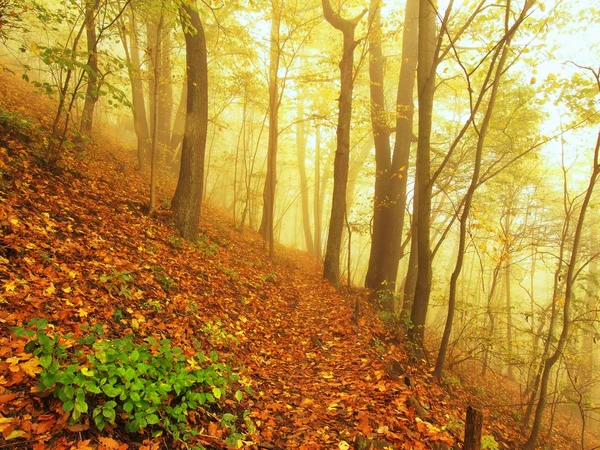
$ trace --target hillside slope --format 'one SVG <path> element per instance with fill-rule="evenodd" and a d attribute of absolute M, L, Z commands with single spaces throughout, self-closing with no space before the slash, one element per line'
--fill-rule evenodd
<path fill-rule="evenodd" d="M 472 396 L 457 386 L 451 393 L 436 384 L 423 368 L 409 364 L 402 346 L 390 339 L 370 309 L 364 291 L 340 294 L 321 278 L 319 266 L 306 253 L 278 247 L 274 262 L 267 258 L 258 235 L 250 230 L 240 234 L 221 213 L 206 206 L 203 212 L 201 241 L 193 246 L 180 240 L 170 225 L 169 211 L 163 207 L 152 219 L 144 214 L 148 181 L 134 169 L 133 159 L 114 143 L 104 140 L 87 155 L 67 154 L 59 170 L 48 171 L 35 165 L 34 149 L 42 143 L 52 105 L 37 96 L 28 85 L 5 74 L 0 75 L 0 105 L 4 120 L 0 135 L 0 448 L 144 448 L 148 449 L 186 447 L 164 435 L 152 437 L 152 425 L 140 434 L 125 433 L 119 421 L 100 432 L 85 414 L 78 425 L 72 425 L 59 400 L 35 388 L 42 368 L 23 337 L 18 338 L 11 327 L 24 327 L 33 318 L 46 318 L 59 336 L 83 337 L 99 323 L 106 339 L 133 334 L 138 341 L 147 337 L 168 338 L 188 356 L 193 355 L 198 344 L 207 355 L 213 350 L 249 383 L 254 394 L 245 396 L 240 405 L 228 399 L 222 409 L 233 412 L 242 431 L 250 431 L 240 418 L 247 409 L 256 428 L 239 444 L 249 448 L 349 449 L 357 435 L 388 442 L 399 449 L 460 448 L 464 415 Z M 210 448 L 222 448 L 221 437 L 228 433 L 211 408 L 191 417 L 202 434 L 194 440 Z M 516 448 L 520 428 L 509 418 L 501 416 L 486 422 L 486 432 L 494 435 L 501 448 Z M 356 299 L 364 302 L 358 325 L 350 321 Z M 559 435 L 551 444 L 556 448 L 571 448 Z"/>

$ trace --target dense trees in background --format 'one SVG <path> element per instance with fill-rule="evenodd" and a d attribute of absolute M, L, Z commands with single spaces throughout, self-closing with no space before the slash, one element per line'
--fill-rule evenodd
<path fill-rule="evenodd" d="M 6 56 L 2 63 L 58 101 L 49 139 L 38 155 L 41 163 L 53 169 L 62 165 L 66 148 L 83 154 L 93 148 L 99 126 L 114 130 L 135 149 L 136 168 L 150 175 L 149 212 L 161 208 L 167 192 L 176 186 L 171 205 L 175 226 L 184 239 L 198 240 L 203 200 L 229 210 L 239 230 L 247 226 L 260 232 L 271 258 L 277 258 L 277 242 L 308 250 L 323 266 L 324 276 L 337 287 L 365 282 L 385 322 L 406 334 L 416 357 L 437 353 L 434 375 L 443 381 L 449 368 L 476 361 L 483 374 L 502 373 L 522 386 L 522 421 L 531 428 L 526 447 L 535 448 L 544 424 L 551 431 L 558 404 L 569 404 L 580 417 L 583 430 L 597 426 L 600 380 L 597 374 L 598 300 L 598 243 L 592 225 L 598 220 L 596 183 L 600 170 L 598 159 L 598 69 L 591 66 L 600 46 L 588 45 L 575 54 L 572 48 L 598 38 L 587 31 L 599 12 L 585 2 L 541 4 L 530 0 L 439 2 L 408 0 L 403 5 L 386 1 L 276 0 L 214 4 L 167 0 L 87 0 L 37 3 L 21 0 L 0 3 L 0 42 L 19 65 Z M 561 36 L 584 36 L 567 44 Z"/>

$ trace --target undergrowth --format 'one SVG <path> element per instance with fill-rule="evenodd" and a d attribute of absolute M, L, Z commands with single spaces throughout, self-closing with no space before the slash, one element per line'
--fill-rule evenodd
<path fill-rule="evenodd" d="M 151 434 L 154 438 L 165 433 L 175 441 L 180 440 L 193 445 L 194 437 L 201 433 L 195 424 L 200 414 L 209 420 L 217 419 L 226 431 L 225 445 L 240 448 L 244 437 L 240 425 L 251 433 L 254 428 L 247 411 L 236 416 L 224 409 L 226 399 L 232 398 L 241 403 L 245 392 L 251 393 L 250 389 L 228 365 L 220 362 L 218 354 L 213 350 L 207 358 L 200 350 L 187 359 L 180 347 L 175 346 L 167 339 L 147 338 L 138 343 L 132 335 L 116 339 L 104 339 L 101 324 L 89 331 L 87 337 L 74 339 L 72 335 L 60 336 L 46 319 L 33 319 L 26 326 L 13 328 L 17 337 L 24 336 L 29 339 L 25 349 L 38 357 L 42 369 L 38 379 L 38 391 L 50 390 L 62 403 L 63 410 L 70 415 L 71 423 L 81 422 L 87 415 L 99 430 L 121 426 L 128 433 Z M 203 445 L 195 444 L 195 449 L 203 449 Z"/>

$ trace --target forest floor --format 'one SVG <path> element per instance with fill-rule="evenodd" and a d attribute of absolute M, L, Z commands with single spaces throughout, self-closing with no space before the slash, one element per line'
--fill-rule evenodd
<path fill-rule="evenodd" d="M 79 424 L 73 424 L 61 401 L 37 389 L 42 362 L 30 352 L 25 337 L 17 337 L 12 327 L 24 327 L 33 318 L 47 318 L 53 331 L 62 336 L 85 336 L 86 330 L 99 324 L 108 338 L 133 334 L 139 339 L 150 336 L 169 338 L 187 354 L 193 354 L 197 341 L 207 353 L 214 348 L 251 386 L 253 393 L 242 398 L 240 408 L 249 411 L 256 430 L 246 436 L 243 445 L 248 448 L 283 449 L 346 449 L 353 446 L 357 435 L 375 439 L 374 444 L 392 443 L 395 449 L 461 448 L 466 408 L 471 403 L 483 404 L 486 414 L 484 429 L 488 448 L 516 449 L 527 431 L 506 410 L 486 409 L 487 398 L 478 398 L 459 383 L 439 385 L 424 365 L 409 363 L 403 343 L 381 325 L 364 290 L 337 293 L 321 276 L 321 268 L 309 254 L 277 246 L 273 262 L 268 259 L 257 232 L 237 230 L 225 214 L 205 206 L 201 222 L 202 240 L 194 246 L 180 240 L 171 225 L 168 209 L 169 188 L 164 187 L 163 207 L 151 218 L 144 213 L 148 192 L 148 180 L 135 170 L 134 153 L 107 139 L 93 145 L 85 156 L 67 151 L 58 170 L 48 171 L 36 163 L 35 150 L 43 144 L 52 116 L 52 104 L 34 92 L 29 85 L 4 72 L 0 78 L 0 448 L 77 449 L 173 448 L 179 444 L 163 436 L 151 438 L 150 430 L 138 435 L 128 434 L 117 424 L 99 432 L 85 414 Z M 209 413 L 194 418 L 202 432 L 199 441 L 208 448 L 222 448 L 221 437 L 228 431 Z M 578 439 L 578 427 L 567 427 L 560 416 L 546 448 L 581 448 L 567 438 Z M 356 300 L 362 303 L 360 319 L 355 324 L 351 319 Z M 228 400 L 224 407 L 234 411 L 238 407 Z"/>

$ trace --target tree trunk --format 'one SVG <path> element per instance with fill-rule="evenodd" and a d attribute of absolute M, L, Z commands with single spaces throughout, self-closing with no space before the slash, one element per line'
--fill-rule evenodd
<path fill-rule="evenodd" d="M 374 289 L 395 290 L 398 267 L 402 252 L 401 246 L 406 204 L 407 173 L 412 137 L 412 127 L 414 108 L 413 95 L 417 56 L 418 24 L 418 0 L 407 0 L 403 33 L 402 60 L 399 78 L 396 105 L 396 136 L 393 155 L 390 155 L 389 131 L 385 118 L 383 77 L 384 71 L 384 59 L 381 49 L 380 0 L 372 0 L 370 13 L 371 31 L 372 37 L 370 47 L 371 102 L 372 102 L 371 114 L 376 153 L 376 175 L 372 240 L 368 271 L 364 286 Z M 383 305 L 388 310 L 392 310 L 394 305 Z"/>
<path fill-rule="evenodd" d="M 157 119 L 158 115 L 159 101 L 161 64 L 162 60 L 161 53 L 161 35 L 164 16 L 164 12 L 161 7 L 160 17 L 157 26 L 151 28 L 155 32 L 154 36 L 148 35 L 149 40 L 154 37 L 154 42 L 151 48 L 153 64 L 152 97 L 152 135 L 151 159 L 150 163 L 151 167 L 150 180 L 150 197 L 149 214 L 152 214 L 156 206 L 156 186 L 157 160 L 159 148 L 159 124 Z"/>
<path fill-rule="evenodd" d="M 340 65 L 341 89 L 340 87 L 338 122 L 336 135 L 337 139 L 336 153 L 334 163 L 334 183 L 332 199 L 332 205 L 327 244 L 327 248 L 324 263 L 324 275 L 335 287 L 339 287 L 340 269 L 340 255 L 342 235 L 346 210 L 346 193 L 348 177 L 350 141 L 350 127 L 352 112 L 352 96 L 354 80 L 353 65 L 355 47 L 359 43 L 354 40 L 354 34 L 356 26 L 362 17 L 366 14 L 366 10 L 357 16 L 350 20 L 342 18 L 339 13 L 334 13 L 329 0 L 322 0 L 322 4 L 325 18 L 332 26 L 343 33 L 343 54 Z"/>
<path fill-rule="evenodd" d="M 417 183 L 415 187 L 418 201 L 416 215 L 419 226 L 417 241 L 417 255 L 418 261 L 417 276 L 414 299 L 411 311 L 411 324 L 408 335 L 409 340 L 414 346 L 416 352 L 421 352 L 423 348 L 424 333 L 430 295 L 432 270 L 431 265 L 430 234 L 431 196 L 432 191 L 430 165 L 432 114 L 435 85 L 436 57 L 436 43 L 435 12 L 429 0 L 419 0 L 419 18 L 418 63 L 417 77 L 418 83 L 419 125 L 417 151 L 416 172 Z"/>
<path fill-rule="evenodd" d="M 280 54 L 279 45 L 280 23 L 281 21 L 279 0 L 272 0 L 272 15 L 270 35 L 270 54 L 269 77 L 269 127 L 267 161 L 267 172 L 263 195 L 263 212 L 260 230 L 264 240 L 265 248 L 268 244 L 269 252 L 269 257 L 273 258 L 274 244 L 274 211 L 276 180 L 276 165 L 278 145 L 278 127 L 279 91 L 278 75 Z"/>
<path fill-rule="evenodd" d="M 88 61 L 87 83 L 85 99 L 80 124 L 79 133 L 82 140 L 82 147 L 85 149 L 87 142 L 91 135 L 95 105 L 98 99 L 99 82 L 98 81 L 98 67 L 97 38 L 95 18 L 98 5 L 98 0 L 86 0 L 85 7 L 85 24 L 87 41 Z"/>
<path fill-rule="evenodd" d="M 183 9 L 190 19 L 190 23 L 194 30 L 188 30 L 184 31 L 186 46 L 187 90 L 188 94 L 184 136 L 182 146 L 181 165 L 177 187 L 171 205 L 174 212 L 176 226 L 182 237 L 191 241 L 198 238 L 204 179 L 204 165 L 208 124 L 208 74 L 206 41 L 202 24 L 198 12 L 190 6 L 182 5 Z"/>
<path fill-rule="evenodd" d="M 402 256 L 402 242 L 407 200 L 407 192 L 408 170 L 411 144 L 413 140 L 414 95 L 415 76 L 417 68 L 417 61 L 419 13 L 419 0 L 407 0 L 403 33 L 402 56 L 402 63 L 400 69 L 396 106 L 396 135 L 391 165 L 390 192 L 391 203 L 390 212 L 388 258 L 385 265 L 385 279 L 395 287 L 398 271 L 399 262 Z"/>
<path fill-rule="evenodd" d="M 599 151 L 600 153 L 600 133 L 599 131 L 594 154 L 592 172 L 581 208 L 574 235 L 571 254 L 567 268 L 566 280 L 563 311 L 563 326 L 555 351 L 545 362 L 541 378 L 539 398 L 535 413 L 534 421 L 530 435 L 525 445 L 528 450 L 533 450 L 536 446 L 542 422 L 542 416 L 546 405 L 549 380 L 552 368 L 561 356 L 568 339 L 571 322 L 570 311 L 575 280 L 576 282 L 575 271 L 580 241 L 587 208 L 590 202 L 600 170 Z"/>
<path fill-rule="evenodd" d="M 389 237 L 388 232 L 390 219 L 389 215 L 390 205 L 389 191 L 391 158 L 390 133 L 390 128 L 387 123 L 384 87 L 384 56 L 382 50 L 381 5 L 383 0 L 371 0 L 369 10 L 369 62 L 371 113 L 371 120 L 375 150 L 375 183 L 373 207 L 373 219 L 371 245 L 368 271 L 366 275 L 365 286 L 373 290 L 390 289 L 385 284 L 384 268 L 386 259 L 386 248 L 389 244 Z M 384 310 L 390 311 L 392 306 L 387 302 L 383 306 Z"/>
<path fill-rule="evenodd" d="M 175 159 L 179 147 L 182 142 L 185 129 L 186 108 L 187 102 L 187 79 L 184 78 L 179 105 L 175 118 L 169 144 L 170 151 Z"/>
<path fill-rule="evenodd" d="M 158 115 L 160 152 L 163 157 L 163 161 L 166 157 L 166 153 L 170 146 L 172 121 L 173 99 L 172 69 L 171 58 L 172 49 L 171 34 L 170 32 L 172 27 L 170 20 L 163 27 L 163 32 L 161 38 L 161 52 L 159 102 Z"/>
<path fill-rule="evenodd" d="M 307 251 L 313 255 L 315 252 L 313 238 L 310 222 L 309 209 L 309 196 L 306 169 L 306 129 L 304 121 L 304 105 L 301 91 L 300 93 L 297 106 L 298 110 L 297 117 L 296 134 L 297 158 L 300 180 L 302 211 L 303 229 Z"/>
<path fill-rule="evenodd" d="M 465 197 L 463 209 L 460 217 L 459 232 L 459 244 L 455 269 L 451 276 L 448 308 L 448 312 L 440 348 L 438 354 L 434 374 L 437 378 L 441 377 L 445 363 L 446 355 L 451 334 L 455 310 L 457 285 L 461 273 L 464 260 L 464 254 L 466 247 L 467 227 L 472 201 L 476 190 L 480 185 L 480 174 L 483 156 L 484 145 L 495 104 L 496 98 L 508 53 L 511 40 L 517 28 L 513 27 L 510 35 L 505 36 L 504 45 L 498 46 L 488 70 L 487 80 L 491 78 L 491 74 L 494 73 L 493 81 L 491 85 L 491 90 L 485 113 L 478 134 L 473 171 L 470 184 Z"/>
<path fill-rule="evenodd" d="M 132 91 L 132 108 L 134 127 L 137 139 L 137 148 L 138 170 L 142 170 L 144 163 L 150 152 L 150 136 L 144 96 L 144 89 L 141 74 L 141 64 L 140 62 L 136 20 L 133 11 L 130 13 L 130 30 L 129 28 L 130 41 L 128 46 L 126 38 L 127 31 L 123 30 L 121 38 L 123 42 L 126 57 L 128 64 L 128 70 Z"/>
<path fill-rule="evenodd" d="M 504 236 L 505 242 L 504 254 L 506 259 L 505 262 L 505 282 L 506 318 L 507 355 L 508 359 L 508 378 L 514 381 L 513 360 L 512 329 L 512 312 L 511 289 L 511 262 L 510 247 L 511 209 L 510 204 L 511 200 L 509 198 L 509 205 L 506 211 Z"/>
<path fill-rule="evenodd" d="M 321 235 L 322 231 L 321 223 L 322 209 L 320 190 L 321 182 L 321 139 L 320 124 L 317 123 L 315 129 L 316 136 L 315 137 L 315 181 L 314 196 L 313 200 L 314 204 L 314 244 L 317 261 L 320 262 L 322 257 Z"/>

